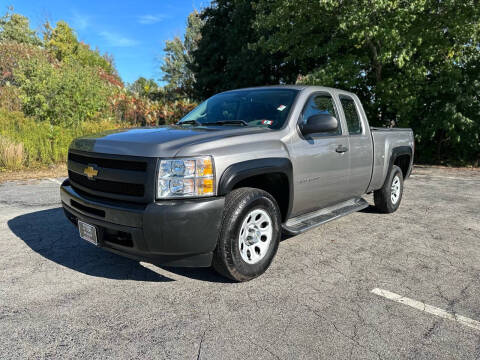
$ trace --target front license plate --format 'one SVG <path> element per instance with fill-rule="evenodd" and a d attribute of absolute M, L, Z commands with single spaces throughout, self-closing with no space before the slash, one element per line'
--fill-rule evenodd
<path fill-rule="evenodd" d="M 80 237 L 85 240 L 86 240 L 95 245 L 98 245 L 97 238 L 97 232 L 95 227 L 89 224 L 83 222 L 79 220 L 78 222 L 78 226 Z"/>

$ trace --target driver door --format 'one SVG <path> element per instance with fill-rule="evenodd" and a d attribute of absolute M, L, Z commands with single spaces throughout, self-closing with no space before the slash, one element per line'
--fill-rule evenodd
<path fill-rule="evenodd" d="M 349 140 L 337 110 L 338 106 L 332 94 L 325 92 L 318 92 L 311 95 L 306 102 L 299 119 L 299 124 L 306 121 L 310 116 L 323 113 L 328 113 L 336 117 L 339 124 L 337 130 L 326 133 L 317 133 L 304 136 L 297 126 L 298 134 L 294 139 L 292 145 L 294 188 L 295 205 L 291 214 L 294 216 L 329 206 L 347 199 L 346 191 L 348 187 L 349 163 Z"/>

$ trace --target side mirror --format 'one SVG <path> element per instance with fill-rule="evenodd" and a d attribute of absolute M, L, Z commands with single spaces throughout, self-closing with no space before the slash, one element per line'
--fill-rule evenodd
<path fill-rule="evenodd" d="M 338 120 L 333 116 L 329 114 L 316 114 L 318 115 L 313 115 L 308 118 L 305 124 L 302 124 L 300 128 L 302 134 L 305 135 L 316 133 L 328 132 L 335 131 L 338 127 Z"/>

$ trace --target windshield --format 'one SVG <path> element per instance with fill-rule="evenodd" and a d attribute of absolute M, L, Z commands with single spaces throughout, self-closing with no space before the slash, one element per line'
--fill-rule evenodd
<path fill-rule="evenodd" d="M 268 127 L 272 129 L 278 129 L 282 127 L 285 122 L 298 91 L 294 89 L 257 89 L 253 90 L 240 90 L 219 94 L 209 98 L 180 120 L 179 124 L 183 124 L 191 126 L 225 125 L 254 126 L 259 126 Z"/>

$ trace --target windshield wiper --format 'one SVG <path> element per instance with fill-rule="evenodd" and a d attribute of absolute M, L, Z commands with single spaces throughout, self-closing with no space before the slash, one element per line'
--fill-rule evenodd
<path fill-rule="evenodd" d="M 249 126 L 247 122 L 243 120 L 221 120 L 223 121 L 208 122 L 201 124 L 204 125 L 223 125 L 232 124 L 236 125 Z"/>
<path fill-rule="evenodd" d="M 202 123 L 196 120 L 192 119 L 193 120 L 187 120 L 179 122 L 176 125 L 190 124 L 193 125 L 202 126 Z"/>

